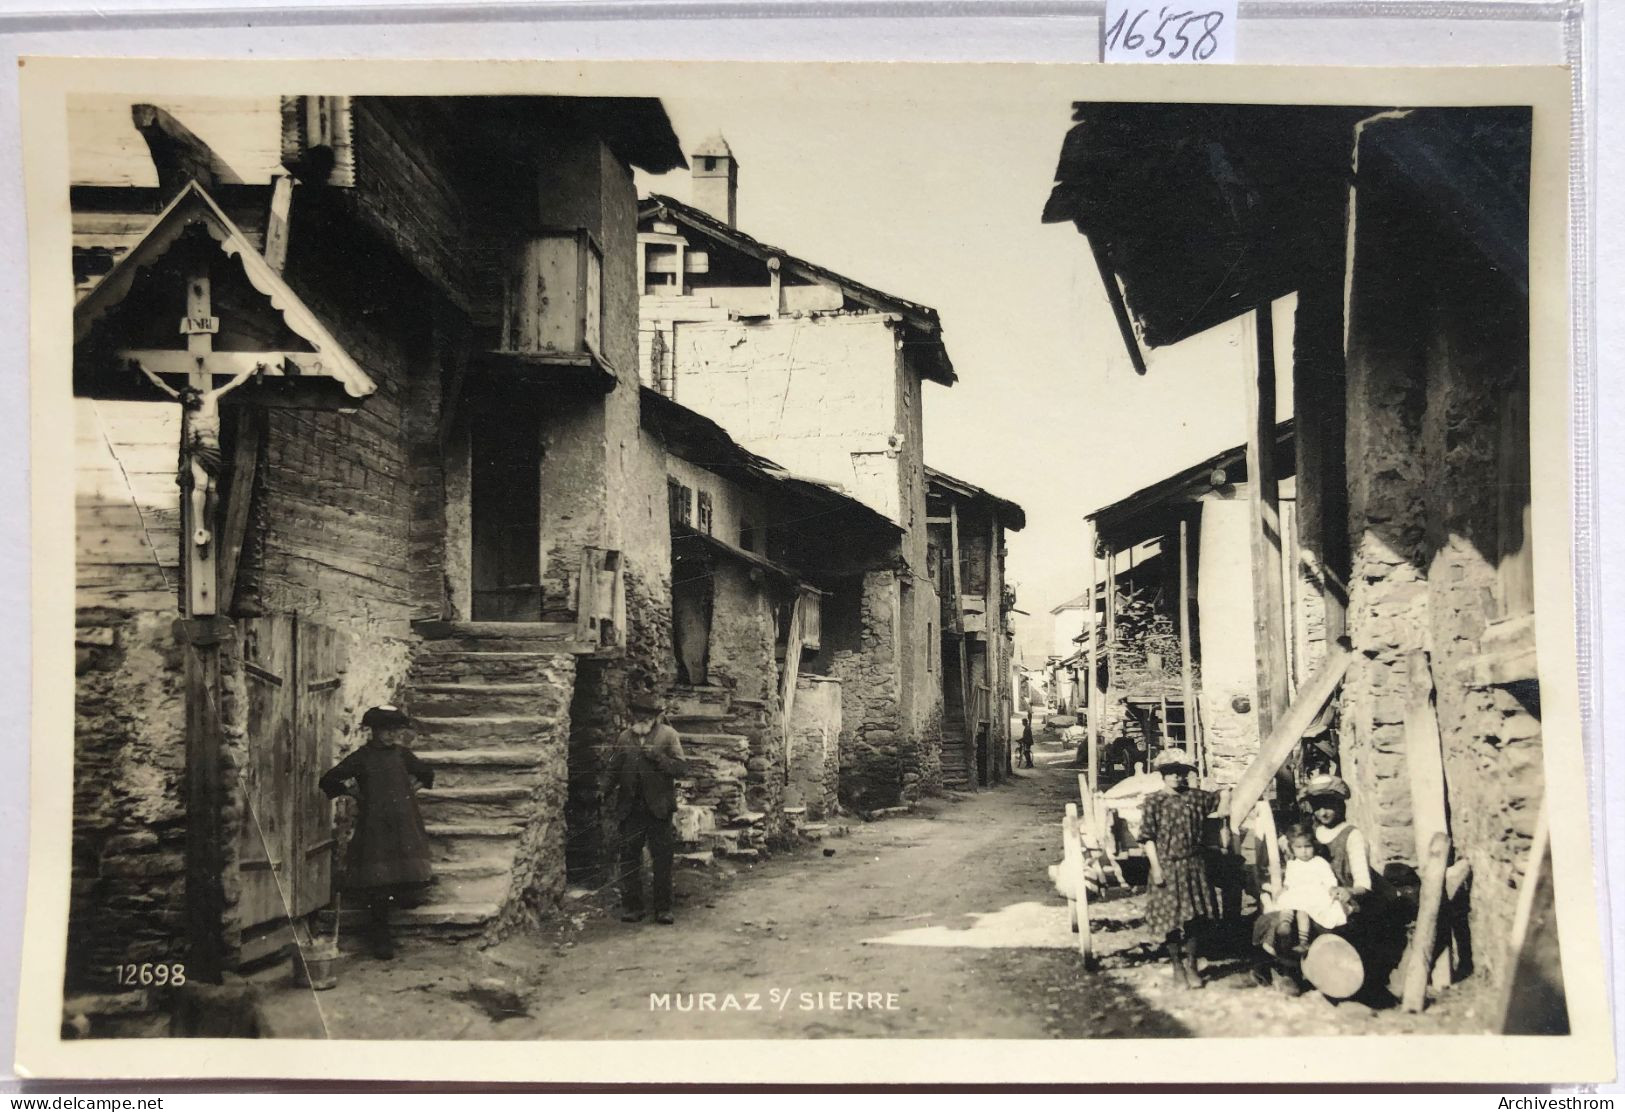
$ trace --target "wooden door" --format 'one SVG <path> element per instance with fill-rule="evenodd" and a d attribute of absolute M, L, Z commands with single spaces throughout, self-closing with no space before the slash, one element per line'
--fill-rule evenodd
<path fill-rule="evenodd" d="M 243 821 L 239 840 L 240 922 L 244 936 L 244 961 L 274 951 L 286 941 L 285 924 L 328 904 L 331 897 L 332 808 L 317 782 L 333 761 L 340 677 L 344 667 L 343 644 L 334 631 L 290 613 L 244 620 L 241 624 L 247 707 Z"/>
<path fill-rule="evenodd" d="M 245 620 L 242 624 L 243 665 L 247 690 L 247 756 L 244 779 L 244 804 L 239 845 L 240 898 L 239 913 L 243 931 L 284 920 L 288 869 L 293 850 L 293 828 L 286 803 L 293 776 L 292 761 L 295 728 L 294 618 L 291 614 Z"/>
<path fill-rule="evenodd" d="M 477 415 L 471 426 L 471 464 L 472 618 L 485 621 L 541 621 L 542 601 L 540 557 L 540 489 L 541 445 L 537 421 L 520 411 Z"/>
<path fill-rule="evenodd" d="M 296 628 L 296 739 L 289 820 L 293 830 L 293 891 L 291 899 L 294 916 L 302 916 L 327 905 L 331 896 L 332 849 L 334 845 L 332 805 L 318 785 L 321 775 L 334 764 L 334 739 L 339 726 L 339 689 L 343 663 L 343 643 L 332 629 L 300 619 Z"/>

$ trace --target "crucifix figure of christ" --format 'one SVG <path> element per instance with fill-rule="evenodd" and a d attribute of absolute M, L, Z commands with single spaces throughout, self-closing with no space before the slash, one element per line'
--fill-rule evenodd
<path fill-rule="evenodd" d="M 222 386 L 203 389 L 191 382 L 177 390 L 171 387 L 158 375 L 136 360 L 135 366 L 158 388 L 182 405 L 182 427 L 177 481 L 191 504 L 194 527 L 192 543 L 204 549 L 213 541 L 210 528 L 215 510 L 216 490 L 222 464 L 220 398 L 268 368 L 262 363 L 243 370 Z"/>

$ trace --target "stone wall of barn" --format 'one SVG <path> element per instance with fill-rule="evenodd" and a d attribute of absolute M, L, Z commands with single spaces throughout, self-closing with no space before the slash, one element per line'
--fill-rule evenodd
<path fill-rule="evenodd" d="M 785 807 L 804 807 L 806 821 L 820 821 L 832 813 L 838 802 L 842 697 L 842 682 L 831 677 L 801 675 L 792 713 L 788 781 L 785 790 Z"/>
<path fill-rule="evenodd" d="M 895 572 L 879 571 L 864 574 L 849 648 L 838 648 L 831 654 L 830 673 L 841 680 L 842 705 L 840 801 L 859 811 L 895 805 L 901 801 L 905 772 L 899 744 L 904 727 L 901 715 L 901 671 L 899 667 L 899 590 Z"/>
<path fill-rule="evenodd" d="M 1527 490 L 1526 430 L 1508 423 L 1528 420 L 1505 402 L 1528 391 L 1526 297 L 1470 250 L 1437 233 L 1420 237 L 1421 213 L 1397 173 L 1375 160 L 1362 168 L 1348 346 L 1350 521 L 1354 555 L 1348 624 L 1356 652 L 1344 690 L 1344 765 L 1355 790 L 1354 817 L 1370 832 L 1377 861 L 1416 862 L 1404 733 L 1411 658 L 1424 653 L 1435 690 L 1454 854 L 1472 862 L 1471 918 L 1475 964 L 1498 980 L 1506 972 L 1506 948 L 1545 783 L 1537 681 L 1491 683 L 1479 678 L 1473 665 L 1488 651 L 1490 630 L 1519 616 L 1504 575 L 1509 555 L 1523 540 L 1516 511 L 1509 521 L 1505 500 Z M 1432 255 L 1417 260 L 1417 243 L 1429 243 Z"/>

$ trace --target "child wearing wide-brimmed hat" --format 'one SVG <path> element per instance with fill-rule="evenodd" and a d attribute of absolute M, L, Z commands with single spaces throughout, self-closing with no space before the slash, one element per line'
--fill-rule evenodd
<path fill-rule="evenodd" d="M 367 903 L 373 953 L 386 961 L 395 955 L 389 928 L 389 915 L 393 904 L 411 899 L 432 881 L 428 836 L 414 795 L 413 780 L 432 788 L 435 772 L 407 747 L 415 732 L 409 715 L 393 705 L 371 707 L 362 717 L 361 726 L 369 731 L 369 740 L 321 777 L 319 786 L 330 799 L 344 793 L 346 784 L 354 781 L 360 809 L 346 860 L 345 885 Z"/>
<path fill-rule="evenodd" d="M 1219 913 L 1208 871 L 1203 842 L 1203 822 L 1219 803 L 1217 794 L 1190 783 L 1196 768 L 1182 750 L 1170 748 L 1157 755 L 1152 768 L 1163 776 L 1164 788 L 1145 799 L 1139 836 L 1150 864 L 1150 892 L 1144 919 L 1153 936 L 1164 941 L 1175 978 L 1184 988 L 1199 989 L 1205 986 L 1197 966 L 1197 944 Z"/>

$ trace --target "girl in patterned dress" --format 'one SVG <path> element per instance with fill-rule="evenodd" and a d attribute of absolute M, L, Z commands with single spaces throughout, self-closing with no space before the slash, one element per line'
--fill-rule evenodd
<path fill-rule="evenodd" d="M 1150 865 L 1150 887 L 1145 919 L 1152 936 L 1164 938 L 1175 978 L 1183 988 L 1198 989 L 1204 985 L 1196 964 L 1199 937 L 1219 914 L 1208 874 L 1202 839 L 1204 818 L 1219 804 L 1217 794 L 1191 785 L 1194 768 L 1181 750 L 1169 749 L 1159 754 L 1154 767 L 1163 777 L 1165 788 L 1145 798 L 1139 835 Z"/>

